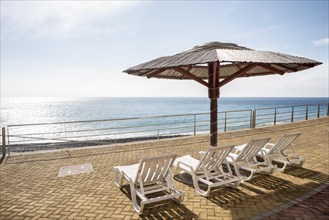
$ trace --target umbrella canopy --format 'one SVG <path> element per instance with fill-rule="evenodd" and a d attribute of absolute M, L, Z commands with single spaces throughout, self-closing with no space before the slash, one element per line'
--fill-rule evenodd
<path fill-rule="evenodd" d="M 208 95 L 211 100 L 210 115 L 210 146 L 217 146 L 217 100 L 219 96 L 219 88 L 233 80 L 240 77 L 246 77 L 276 74 L 282 75 L 288 73 L 304 70 L 321 64 L 321 62 L 305 58 L 280 53 L 265 51 L 259 51 L 244 47 L 232 43 L 210 42 L 200 46 L 196 46 L 189 50 L 170 56 L 161 57 L 124 70 L 128 74 L 150 78 L 181 79 L 181 80 L 190 79 L 197 81 L 208 88 Z"/>

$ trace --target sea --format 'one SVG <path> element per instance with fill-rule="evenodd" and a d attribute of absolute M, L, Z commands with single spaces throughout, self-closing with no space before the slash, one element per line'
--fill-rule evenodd
<path fill-rule="evenodd" d="M 10 137 L 11 144 L 48 143 L 68 141 L 116 139 L 157 136 L 184 135 L 209 132 L 209 116 L 210 102 L 208 98 L 165 97 L 135 98 L 69 98 L 23 97 L 1 97 L 1 127 L 6 127 Z M 273 124 L 273 115 L 275 110 L 278 115 L 275 119 L 280 124 L 279 115 L 282 114 L 282 120 L 291 121 L 291 111 L 295 111 L 292 119 L 298 120 L 298 111 L 300 120 L 305 120 L 305 111 L 313 110 L 312 116 L 316 117 L 319 111 L 321 117 L 327 115 L 329 97 L 300 98 L 292 97 L 287 98 L 275 97 L 268 98 L 258 97 L 243 98 L 233 97 L 222 97 L 218 99 L 219 123 L 219 130 L 232 130 L 250 127 L 250 119 L 252 110 L 257 110 L 258 117 L 263 116 L 265 122 L 256 122 L 262 124 Z M 261 109 L 269 109 L 269 113 L 263 114 Z M 291 106 L 300 106 L 301 110 L 296 107 L 292 110 Z M 238 113 L 233 116 L 237 119 L 232 118 L 235 111 Z M 311 105 L 307 110 L 305 105 Z M 321 110 L 317 109 L 320 103 Z"/>
<path fill-rule="evenodd" d="M 64 98 L 26 97 L 22 98 L 14 97 L 1 98 L 1 127 L 8 125 L 23 124 L 56 122 L 75 121 L 96 120 L 126 118 L 183 114 L 209 113 L 210 103 L 209 98 L 116 98 Z M 247 98 L 233 98 L 223 97 L 218 99 L 218 111 L 221 112 L 237 110 L 243 110 L 267 108 L 313 104 L 325 104 L 329 102 L 329 97 L 305 98 L 257 98 L 253 97 Z"/>

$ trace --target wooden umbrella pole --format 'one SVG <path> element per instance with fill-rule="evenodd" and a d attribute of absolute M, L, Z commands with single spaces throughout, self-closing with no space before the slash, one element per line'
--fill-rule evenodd
<path fill-rule="evenodd" d="M 210 146 L 216 147 L 217 145 L 217 132 L 218 134 L 217 127 L 217 99 L 211 99 L 210 110 L 211 111 L 210 116 Z"/>
<path fill-rule="evenodd" d="M 213 147 L 217 146 L 217 142 L 218 124 L 218 113 L 217 100 L 219 96 L 219 62 L 211 62 L 213 63 L 208 63 L 208 96 L 210 99 L 210 146 L 214 146 Z"/>

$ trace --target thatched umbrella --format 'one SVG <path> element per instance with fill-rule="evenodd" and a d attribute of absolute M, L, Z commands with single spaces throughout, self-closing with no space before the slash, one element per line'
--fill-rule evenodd
<path fill-rule="evenodd" d="M 286 73 L 301 71 L 321 64 L 321 62 L 305 58 L 279 53 L 264 51 L 260 51 L 254 50 L 231 43 L 211 42 L 200 46 L 196 46 L 189 50 L 170 56 L 161 57 L 124 70 L 128 74 L 150 78 L 178 79 L 183 80 L 188 79 L 192 79 L 208 88 L 208 95 L 211 101 L 210 110 L 210 146 L 217 146 L 217 100 L 219 96 L 219 88 L 239 77 L 263 76 L 264 75 L 277 74 L 282 75 Z"/>

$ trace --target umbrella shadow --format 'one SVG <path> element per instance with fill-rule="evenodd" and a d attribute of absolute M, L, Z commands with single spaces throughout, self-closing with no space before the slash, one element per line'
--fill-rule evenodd
<path fill-rule="evenodd" d="M 144 220 L 157 219 L 188 219 L 195 220 L 200 219 L 199 216 L 194 213 L 186 207 L 183 203 L 179 204 L 175 202 L 172 200 L 166 200 L 154 203 L 145 205 L 143 212 L 143 214 L 139 216 L 141 220 L 142 219 Z M 125 185 L 120 189 L 125 196 L 131 201 L 131 198 L 130 189 L 129 185 Z M 153 195 L 158 196 L 156 195 L 160 195 L 163 193 L 154 193 Z M 137 196 L 137 202 L 140 203 L 140 200 Z M 131 208 L 133 209 L 132 205 Z"/>
<path fill-rule="evenodd" d="M 285 169 L 284 173 L 296 177 L 303 179 L 309 179 L 320 183 L 327 182 L 329 181 L 329 175 L 316 171 L 301 167 L 296 167 L 290 166 Z"/>

